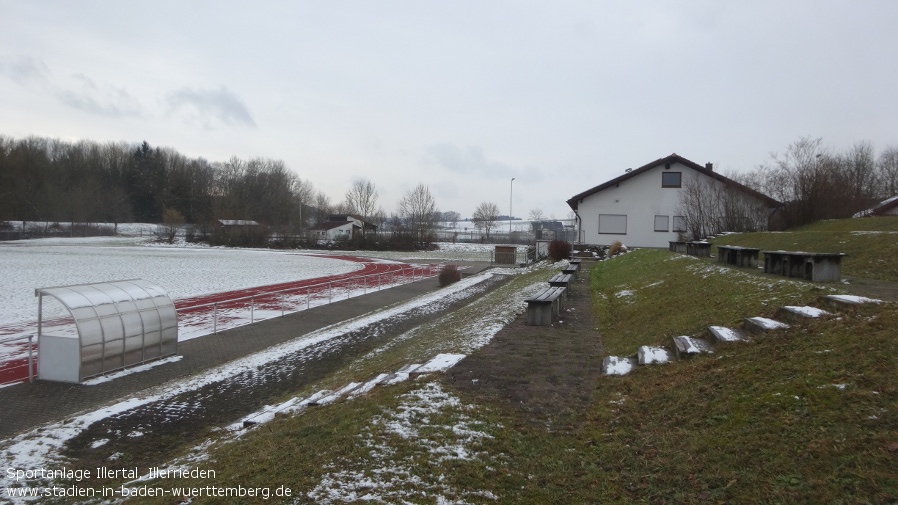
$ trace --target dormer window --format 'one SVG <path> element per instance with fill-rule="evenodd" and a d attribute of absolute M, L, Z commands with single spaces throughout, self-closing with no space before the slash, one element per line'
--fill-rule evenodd
<path fill-rule="evenodd" d="M 682 172 L 662 172 L 662 188 L 681 188 L 681 180 Z"/>

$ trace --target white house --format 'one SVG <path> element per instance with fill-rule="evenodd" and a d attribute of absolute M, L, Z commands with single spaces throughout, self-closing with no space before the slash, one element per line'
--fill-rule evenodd
<path fill-rule="evenodd" d="M 567 201 L 577 216 L 580 242 L 593 245 L 609 245 L 617 241 L 630 247 L 668 248 L 670 241 L 682 240 L 694 226 L 694 216 L 690 215 L 689 207 L 683 205 L 684 197 L 698 193 L 693 188 L 707 187 L 721 189 L 728 197 L 737 196 L 742 206 L 746 201 L 762 218 L 763 224 L 754 223 L 753 229 L 766 229 L 769 216 L 780 206 L 778 202 L 745 186 L 714 172 L 711 164 L 701 166 L 674 153 L 635 169 L 628 169 L 623 175 L 576 195 Z"/>
<path fill-rule="evenodd" d="M 314 239 L 324 241 L 336 241 L 349 240 L 356 237 L 364 231 L 376 232 L 377 227 L 358 216 L 348 215 L 330 215 L 326 221 L 312 228 L 311 232 Z"/>

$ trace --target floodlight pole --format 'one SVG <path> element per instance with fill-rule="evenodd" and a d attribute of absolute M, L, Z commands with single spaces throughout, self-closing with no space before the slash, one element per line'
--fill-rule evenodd
<path fill-rule="evenodd" d="M 516 179 L 513 177 L 510 182 L 510 192 L 509 215 L 509 243 L 511 243 L 512 223 L 511 224 L 512 218 L 512 212 L 513 190 L 513 181 Z"/>

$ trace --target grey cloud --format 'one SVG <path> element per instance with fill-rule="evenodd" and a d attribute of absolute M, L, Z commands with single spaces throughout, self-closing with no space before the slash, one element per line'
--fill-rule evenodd
<path fill-rule="evenodd" d="M 436 161 L 438 165 L 454 173 L 461 175 L 469 175 L 497 179 L 505 179 L 513 177 L 524 177 L 533 182 L 540 181 L 543 177 L 541 171 L 533 167 L 516 167 L 497 161 L 491 160 L 486 156 L 482 147 L 478 146 L 470 146 L 463 148 L 451 143 L 444 142 L 427 148 L 427 153 L 431 159 Z"/>
<path fill-rule="evenodd" d="M 48 67 L 40 60 L 29 57 L 21 57 L 14 59 L 0 59 L 0 74 L 4 75 L 20 85 L 24 85 L 38 81 L 46 81 L 49 73 Z"/>
<path fill-rule="evenodd" d="M 139 116 L 141 112 L 141 107 L 138 100 L 129 93 L 125 89 L 107 84 L 98 84 L 90 78 L 82 74 L 75 74 L 71 76 L 76 81 L 72 89 L 61 89 L 56 92 L 57 96 L 62 102 L 71 107 L 99 115 L 116 117 L 125 116 Z"/>
<path fill-rule="evenodd" d="M 223 87 L 217 90 L 194 89 L 186 87 L 168 94 L 166 100 L 171 110 L 188 114 L 188 120 L 192 122 L 198 122 L 211 129 L 217 123 L 221 123 L 231 126 L 240 126 L 255 127 L 256 125 L 247 107 L 238 96 Z"/>
<path fill-rule="evenodd" d="M 427 148 L 428 154 L 441 166 L 452 172 L 465 175 L 477 175 L 501 178 L 513 176 L 515 170 L 509 166 L 502 163 L 488 160 L 485 155 L 482 146 L 470 146 L 463 148 L 451 143 L 441 143 Z"/>

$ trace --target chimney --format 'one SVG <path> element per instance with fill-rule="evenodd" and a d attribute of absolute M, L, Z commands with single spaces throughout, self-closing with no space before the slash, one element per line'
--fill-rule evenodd
<path fill-rule="evenodd" d="M 707 162 L 709 163 L 706 163 L 705 168 L 709 171 L 713 171 L 713 165 L 711 162 Z"/>

